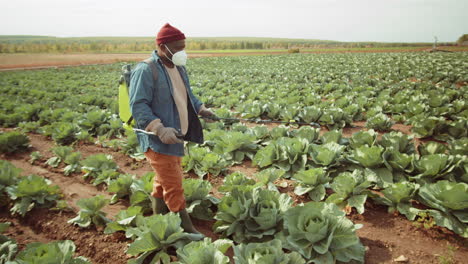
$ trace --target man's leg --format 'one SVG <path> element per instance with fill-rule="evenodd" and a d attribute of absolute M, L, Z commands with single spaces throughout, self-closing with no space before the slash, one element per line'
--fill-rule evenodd
<path fill-rule="evenodd" d="M 162 196 L 170 211 L 179 213 L 182 221 L 182 226 L 186 232 L 195 233 L 200 234 L 194 227 L 186 210 L 186 204 L 182 186 L 183 173 L 181 165 L 182 157 L 167 155 L 155 152 L 150 149 L 147 153 L 151 160 L 151 163 L 157 174 L 157 181 L 155 181 L 154 190 L 154 195 L 152 196 L 158 197 L 162 188 Z"/>
<path fill-rule="evenodd" d="M 151 194 L 154 199 L 151 199 L 153 213 L 160 214 L 165 214 L 169 212 L 169 210 L 166 204 L 163 199 L 163 190 L 158 178 L 159 178 L 158 173 L 156 173 L 154 178 L 153 185 L 153 190 Z M 156 153 L 150 149 L 150 150 L 144 153 L 151 166 L 152 166 L 155 172 L 157 172 L 156 168 Z"/>

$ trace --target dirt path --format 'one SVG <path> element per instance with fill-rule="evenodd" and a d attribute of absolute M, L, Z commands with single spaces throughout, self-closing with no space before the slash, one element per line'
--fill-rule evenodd
<path fill-rule="evenodd" d="M 443 256 L 450 258 L 453 261 L 444 263 L 466 263 L 465 261 L 468 257 L 468 240 L 460 237 L 444 228 L 435 228 L 427 230 L 423 228 L 419 228 L 415 226 L 403 216 L 399 215 L 398 216 L 387 213 L 387 208 L 367 201 L 364 214 L 360 215 L 356 214 L 348 217 L 356 224 L 363 224 L 363 228 L 357 231 L 362 243 L 369 248 L 366 253 L 366 263 L 396 263 L 395 260 L 402 255 L 408 259 L 408 263 L 435 264 L 442 263 L 439 258 Z M 454 248 L 453 259 L 449 250 L 449 246 Z"/>
<path fill-rule="evenodd" d="M 49 54 L 0 54 L 0 71 L 19 70 L 28 70 L 76 66 L 89 65 L 109 64 L 119 62 L 132 62 L 141 61 L 149 57 L 151 52 L 135 54 L 131 53 L 125 54 Z M 207 57 L 253 55 L 284 54 L 287 52 L 249 52 L 247 53 L 190 53 L 189 58 Z"/>
<path fill-rule="evenodd" d="M 86 181 L 82 178 L 82 174 L 77 174 L 75 173 L 69 176 L 65 176 L 62 172 L 64 166 L 53 168 L 40 162 L 30 163 L 30 153 L 19 153 L 14 155 L 9 156 L 8 160 L 15 166 L 22 169 L 22 175 L 35 174 L 51 180 L 54 184 L 59 186 L 63 194 L 65 199 L 75 212 L 79 212 L 79 208 L 75 203 L 80 199 L 93 197 L 97 195 L 102 195 L 109 199 L 111 198 L 111 195 L 106 191 L 101 188 L 96 187 Z M 39 151 L 43 156 L 44 161 L 53 156 L 53 155 L 50 149 L 55 146 L 52 141 L 48 141 L 45 136 L 34 134 L 28 134 L 31 141 L 31 151 Z M 113 218 L 120 210 L 126 209 L 125 205 L 119 203 L 112 205 L 108 205 L 102 209 L 109 218 Z M 90 153 L 82 152 L 84 158 L 92 154 Z"/>

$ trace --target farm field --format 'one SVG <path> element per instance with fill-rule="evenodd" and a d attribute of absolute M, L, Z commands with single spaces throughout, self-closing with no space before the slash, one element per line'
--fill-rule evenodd
<path fill-rule="evenodd" d="M 109 53 L 31 53 L 0 54 L 0 71 L 7 71 L 17 69 L 37 69 L 98 64 L 107 64 L 121 62 L 131 62 L 140 61 L 147 58 L 151 51 L 129 52 Z M 311 54 L 312 53 L 365 53 L 388 52 L 407 52 L 428 51 L 433 47 L 427 46 L 421 47 L 403 47 L 359 48 L 329 48 L 301 49 L 301 53 Z M 243 49 L 239 50 L 188 50 L 189 58 L 228 56 L 257 55 L 287 54 L 289 50 L 283 49 L 268 50 L 254 49 Z M 468 51 L 468 47 L 448 46 L 446 47 L 441 47 L 442 50 L 458 52 L 464 51 Z"/>
<path fill-rule="evenodd" d="M 275 258 L 280 263 L 396 263 L 463 263 L 468 256 L 468 99 L 468 53 L 370 53 L 294 54 L 192 58 L 187 67 L 194 93 L 220 117 L 257 119 L 248 123 L 225 122 L 204 123 L 205 144 L 186 143 L 184 187 L 190 212 L 197 228 L 212 241 L 190 243 L 191 238 L 173 226 L 177 215 L 151 216 L 151 191 L 152 169 L 139 151 L 135 134 L 124 130 L 118 117 L 117 90 L 122 63 L 24 71 L 0 72 L 1 109 L 0 222 L 0 243 L 9 243 L 0 259 L 27 256 L 31 242 L 50 243 L 59 240 L 71 240 L 75 244 L 74 256 L 87 258 L 90 263 L 149 263 L 154 256 L 180 263 L 203 263 L 203 257 L 218 254 L 214 263 L 255 263 L 254 257 Z M 289 124 L 262 123 L 262 120 L 285 121 Z M 151 233 L 156 229 L 164 234 L 161 238 Z M 319 124 L 319 128 L 299 124 Z M 168 235 L 178 238 L 171 242 Z"/>

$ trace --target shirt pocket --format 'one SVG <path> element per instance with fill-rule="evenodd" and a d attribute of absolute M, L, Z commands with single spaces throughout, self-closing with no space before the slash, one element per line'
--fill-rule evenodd
<path fill-rule="evenodd" d="M 171 94 L 169 85 L 166 79 L 164 78 L 159 78 L 157 81 L 155 89 L 154 98 L 154 102 L 156 102 L 156 105 L 161 105 L 159 106 L 165 105 L 169 105 L 172 101 L 172 94 Z"/>

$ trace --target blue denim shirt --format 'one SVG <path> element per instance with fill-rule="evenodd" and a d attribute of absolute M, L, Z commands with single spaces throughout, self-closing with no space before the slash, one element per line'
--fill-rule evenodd
<path fill-rule="evenodd" d="M 158 56 L 156 51 L 153 51 L 152 56 L 158 72 L 157 82 L 154 82 L 151 67 L 147 64 L 143 62 L 139 63 L 134 69 L 131 74 L 129 95 L 130 99 L 130 108 L 133 118 L 135 119 L 137 128 L 141 129 L 145 129 L 150 122 L 159 118 L 165 127 L 172 127 L 180 131 L 181 127 L 180 125 L 179 114 L 173 96 L 173 87 L 167 72 Z M 171 144 L 165 144 L 160 141 L 159 137 L 137 132 L 137 136 L 140 146 L 142 152 L 146 152 L 149 147 L 154 151 L 159 153 L 176 156 L 184 156 L 184 148 L 183 143 Z M 194 109 L 195 113 L 199 112 L 202 102 L 193 95 L 185 68 L 177 67 L 185 84 L 188 94 L 188 102 Z"/>

